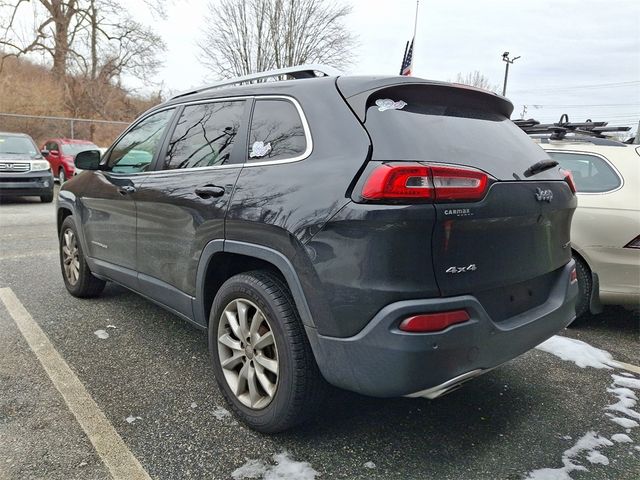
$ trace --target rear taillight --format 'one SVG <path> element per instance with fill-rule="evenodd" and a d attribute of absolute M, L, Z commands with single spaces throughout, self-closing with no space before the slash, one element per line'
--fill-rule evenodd
<path fill-rule="evenodd" d="M 383 164 L 374 170 L 369 177 L 366 182 L 363 189 L 362 196 L 369 200 L 380 200 L 389 199 L 393 200 L 402 199 L 431 199 L 433 195 L 433 190 L 430 175 L 429 168 L 421 165 L 399 165 Z"/>
<path fill-rule="evenodd" d="M 426 314 L 422 314 L 409 317 L 403 320 L 399 325 L 399 329 L 406 332 L 419 333 L 434 332 L 444 330 L 450 326 L 468 321 L 470 318 L 468 314 L 465 310 L 456 310 L 454 311 L 441 312 Z"/>
<path fill-rule="evenodd" d="M 624 248 L 627 248 L 640 249 L 640 235 L 639 235 L 629 242 Z"/>
<path fill-rule="evenodd" d="M 431 170 L 435 192 L 435 197 L 437 201 L 478 200 L 484 197 L 488 182 L 488 176 L 483 172 L 471 169 L 443 166 L 432 166 Z"/>
<path fill-rule="evenodd" d="M 473 201 L 482 199 L 486 192 L 489 181 L 489 176 L 481 171 L 469 168 L 438 165 L 427 166 L 419 164 L 383 164 L 375 169 L 370 175 L 366 181 L 362 191 L 363 198 L 370 200 L 416 200 L 442 202 L 463 201 Z"/>
<path fill-rule="evenodd" d="M 574 179 L 572 174 L 570 170 L 562 169 L 561 170 L 561 171 L 564 177 L 564 179 L 567 183 L 574 194 L 577 192 L 576 187 Z"/>

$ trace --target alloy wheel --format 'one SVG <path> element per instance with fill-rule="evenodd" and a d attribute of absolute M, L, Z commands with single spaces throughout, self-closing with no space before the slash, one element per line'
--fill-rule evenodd
<path fill-rule="evenodd" d="M 279 364 L 277 347 L 272 328 L 263 311 L 248 299 L 238 298 L 229 303 L 224 309 L 219 322 L 217 336 L 219 360 L 227 383 L 236 398 L 245 406 L 254 409 L 264 409 L 274 398 L 278 384 Z"/>
<path fill-rule="evenodd" d="M 63 236 L 62 252 L 64 273 L 69 284 L 74 285 L 78 282 L 80 269 L 79 253 L 78 248 L 77 241 L 74 231 L 68 228 L 64 231 Z"/>

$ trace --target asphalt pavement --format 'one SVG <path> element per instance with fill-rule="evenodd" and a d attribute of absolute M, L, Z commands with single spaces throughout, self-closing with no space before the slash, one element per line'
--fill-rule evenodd
<path fill-rule="evenodd" d="M 373 399 L 335 390 L 317 421 L 291 431 L 271 436 L 258 434 L 240 425 L 230 414 L 216 386 L 208 355 L 205 334 L 150 302 L 112 283 L 98 299 L 79 300 L 66 293 L 59 267 L 54 205 L 27 198 L 0 202 L 0 291 L 3 299 L 15 297 L 22 311 L 0 302 L 0 479 L 101 479 L 114 477 L 107 454 L 97 446 L 91 423 L 106 418 L 106 438 L 121 438 L 120 449 L 138 461 L 145 475 L 155 479 L 201 479 L 260 478 L 264 475 L 282 479 L 305 478 L 333 479 L 523 479 L 538 469 L 554 468 L 574 479 L 640 479 L 640 428 L 625 428 L 613 421 L 605 408 L 618 400 L 612 389 L 612 374 L 640 380 L 639 314 L 613 307 L 579 327 L 560 332 L 609 352 L 614 359 L 628 364 L 626 368 L 579 368 L 575 363 L 535 349 L 440 399 Z M 273 468 L 274 455 L 285 453 L 290 461 L 308 463 L 290 475 Z M 590 431 L 607 441 L 599 447 L 579 450 Z M 68 365 L 68 377 L 46 362 Z M 247 469 L 236 471 L 245 465 L 263 465 L 262 473 Z M 631 442 L 608 440 L 617 434 L 627 435 Z M 634 404 L 625 416 L 631 420 L 640 407 Z M 28 337 L 24 325 L 43 336 Z M 106 339 L 94 334 L 101 329 L 109 335 Z M 640 390 L 630 388 L 631 394 L 640 396 Z"/>

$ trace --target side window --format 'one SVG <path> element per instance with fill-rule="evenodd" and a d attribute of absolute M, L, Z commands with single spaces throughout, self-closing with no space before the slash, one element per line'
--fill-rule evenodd
<path fill-rule="evenodd" d="M 241 124 L 245 105 L 245 101 L 234 101 L 230 102 L 216 102 L 186 106 L 177 124 L 168 147 L 163 169 L 193 168 L 222 165 L 229 162 L 232 149 Z"/>
<path fill-rule="evenodd" d="M 562 168 L 571 171 L 575 182 L 577 191 L 584 193 L 601 193 L 610 191 L 616 189 L 621 185 L 621 181 L 617 174 L 606 161 L 599 157 L 593 155 L 572 153 L 548 152 L 551 157 L 559 162 Z"/>
<path fill-rule="evenodd" d="M 160 146 L 163 133 L 173 113 L 173 109 L 154 114 L 148 117 L 139 123 L 126 133 L 114 147 L 111 152 L 107 162 L 107 169 L 115 173 L 133 173 L 146 171 L 151 163 L 156 152 Z"/>
<path fill-rule="evenodd" d="M 251 125 L 248 157 L 249 161 L 280 160 L 295 158 L 303 154 L 307 148 L 307 143 L 304 128 L 298 111 L 293 103 L 287 100 L 263 99 L 255 102 Z"/>

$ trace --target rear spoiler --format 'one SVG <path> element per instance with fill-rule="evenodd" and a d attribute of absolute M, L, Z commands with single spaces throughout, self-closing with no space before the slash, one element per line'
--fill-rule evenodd
<path fill-rule="evenodd" d="M 424 89 L 424 95 L 431 97 L 435 100 L 440 100 L 447 97 L 447 102 L 455 99 L 457 103 L 461 103 L 501 114 L 509 118 L 514 109 L 513 105 L 507 98 L 489 91 L 467 85 L 425 80 L 420 78 L 399 76 L 369 77 L 337 77 L 336 84 L 338 89 L 356 115 L 364 123 L 366 116 L 366 111 L 370 96 L 389 90 L 406 87 L 412 90 L 419 88 Z"/>

